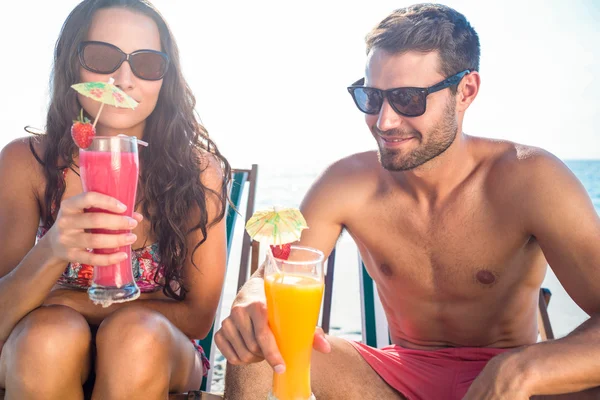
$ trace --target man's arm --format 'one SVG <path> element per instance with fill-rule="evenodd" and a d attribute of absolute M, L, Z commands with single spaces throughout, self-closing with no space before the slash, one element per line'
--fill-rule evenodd
<path fill-rule="evenodd" d="M 569 295 L 591 318 L 570 334 L 561 339 L 534 345 L 522 350 L 521 357 L 532 372 L 530 382 L 533 394 L 549 394 L 574 392 L 600 385 L 600 219 L 584 187 L 561 161 L 546 153 L 534 156 L 535 163 L 529 191 L 524 203 L 529 216 L 528 226 L 538 242 L 550 266 Z"/>
<path fill-rule="evenodd" d="M 284 361 L 278 349 L 273 335 L 268 326 L 263 276 L 264 263 L 240 290 L 235 299 L 229 316 L 223 321 L 221 329 L 215 334 L 215 343 L 230 364 L 237 365 L 245 365 L 265 360 L 278 372 L 283 372 L 285 368 Z M 321 250 L 326 256 L 331 252 L 342 229 L 344 208 L 343 200 L 349 197 L 340 192 L 342 185 L 338 175 L 344 169 L 335 164 L 319 177 L 307 193 L 300 207 L 310 229 L 303 230 L 300 244 Z M 326 353 L 331 349 L 320 330 L 315 335 L 314 348 Z"/>
<path fill-rule="evenodd" d="M 523 385 L 531 395 L 572 393 L 600 385 L 600 220 L 585 189 L 568 168 L 554 156 L 540 150 L 534 150 L 527 159 L 520 161 L 525 165 L 511 179 L 520 180 L 518 196 L 523 212 L 524 228 L 536 238 L 550 266 L 569 295 L 591 318 L 562 339 L 533 344 L 513 353 L 505 359 L 513 368 L 503 369 L 522 375 L 517 379 L 524 379 Z"/>

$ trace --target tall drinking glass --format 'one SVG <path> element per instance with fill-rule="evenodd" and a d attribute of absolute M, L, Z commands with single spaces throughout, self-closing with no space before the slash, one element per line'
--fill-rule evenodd
<path fill-rule="evenodd" d="M 138 156 L 138 142 L 136 137 L 120 135 L 113 137 L 95 136 L 88 149 L 80 149 L 79 156 L 81 180 L 84 191 L 98 192 L 115 198 L 127 206 L 127 210 L 122 215 L 133 216 L 138 180 L 139 165 Z M 133 275 L 131 259 L 131 245 L 110 249 L 92 249 L 95 254 L 111 254 L 117 252 L 124 252 L 129 256 L 120 263 L 106 266 L 94 266 L 92 283 L 88 290 L 89 298 L 96 304 L 100 304 L 106 307 L 113 303 L 129 301 L 139 297 L 140 292 Z M 127 233 L 129 230 L 116 230 L 92 229 L 91 233 L 114 234 Z M 106 210 L 91 208 L 85 212 L 107 212 Z"/>
<path fill-rule="evenodd" d="M 324 254 L 320 251 L 309 247 L 291 246 L 290 257 L 286 260 L 276 259 L 270 250 L 268 251 L 264 279 L 269 324 L 286 365 L 286 371 L 281 374 L 274 373 L 272 390 L 269 394 L 268 400 L 302 400 L 315 399 L 311 389 L 310 376 L 311 354 L 315 329 L 319 316 L 324 285 L 323 272 Z"/>

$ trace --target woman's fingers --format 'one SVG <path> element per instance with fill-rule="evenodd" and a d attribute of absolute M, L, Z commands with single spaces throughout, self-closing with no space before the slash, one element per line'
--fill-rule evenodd
<path fill-rule="evenodd" d="M 94 254 L 94 253 L 79 249 L 73 249 L 71 253 L 69 258 L 78 262 L 82 264 L 86 264 L 94 266 L 105 266 L 119 263 L 127 258 L 127 253 L 123 252 L 118 252 L 111 254 Z"/>
<path fill-rule="evenodd" d="M 137 236 L 132 233 L 114 234 L 84 233 L 71 238 L 71 246 L 74 247 L 94 249 L 110 249 L 133 244 L 137 240 Z"/>
<path fill-rule="evenodd" d="M 142 214 L 141 213 L 133 212 L 133 217 L 138 223 L 141 222 L 144 218 Z"/>
<path fill-rule="evenodd" d="M 61 210 L 68 213 L 76 213 L 81 212 L 87 209 L 93 208 L 105 210 L 109 212 L 120 214 L 126 211 L 127 207 L 122 203 L 113 197 L 95 192 L 85 192 L 72 197 L 66 200 L 61 203 Z"/>
<path fill-rule="evenodd" d="M 103 212 L 90 212 L 86 213 L 81 213 L 70 215 L 62 215 L 60 221 L 60 227 L 63 229 L 75 229 L 79 230 L 90 229 L 127 230 L 130 230 L 136 227 L 138 223 L 136 219 L 126 216 L 111 214 Z"/>

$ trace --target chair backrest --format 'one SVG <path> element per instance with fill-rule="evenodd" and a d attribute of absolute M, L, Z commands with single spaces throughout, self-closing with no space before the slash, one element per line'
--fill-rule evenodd
<path fill-rule="evenodd" d="M 251 169 L 234 169 L 229 193 L 231 204 L 227 206 L 226 221 L 227 261 L 229 265 L 229 256 L 233 240 L 233 236 L 242 200 L 245 185 L 248 184 L 248 194 L 245 213 L 246 215 L 246 220 L 253 214 L 255 201 L 256 187 L 258 172 L 258 166 L 254 163 Z M 222 293 L 212 326 L 207 336 L 199 342 L 203 349 L 212 366 L 214 366 L 214 361 L 215 355 L 213 338 L 216 327 L 216 322 L 220 321 L 220 317 L 222 301 Z M 247 265 L 249 256 L 250 242 L 245 239 L 242 244 L 241 265 Z M 206 391 L 210 391 L 210 389 L 214 367 L 209 370 L 208 374 L 203 380 L 201 390 Z"/>
<path fill-rule="evenodd" d="M 359 254 L 358 259 L 361 305 L 362 342 L 372 347 L 380 348 L 390 345 L 389 329 L 387 319 L 377 291 L 377 287 L 367 271 Z"/>

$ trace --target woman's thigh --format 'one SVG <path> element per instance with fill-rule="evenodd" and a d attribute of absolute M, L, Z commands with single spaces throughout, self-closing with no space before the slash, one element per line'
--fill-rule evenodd
<path fill-rule="evenodd" d="M 199 389 L 203 373 L 203 363 L 191 340 L 184 334 L 163 315 L 156 311 L 133 304 L 118 310 L 105 319 L 99 327 L 96 338 L 97 355 L 96 364 L 96 371 L 97 379 L 119 379 L 119 377 L 140 378 L 152 378 L 153 374 L 159 379 L 167 374 L 169 391 L 178 392 Z"/>

